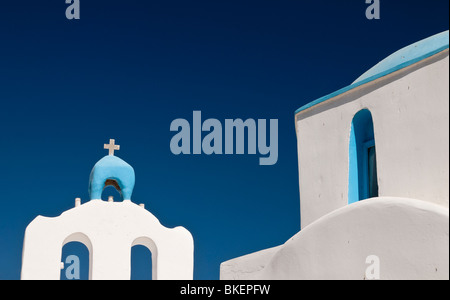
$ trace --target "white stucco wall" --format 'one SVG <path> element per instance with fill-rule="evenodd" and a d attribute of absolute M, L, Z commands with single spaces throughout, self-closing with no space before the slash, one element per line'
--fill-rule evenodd
<path fill-rule="evenodd" d="M 24 240 L 21 279 L 47 279 L 56 280 L 60 279 L 60 264 L 63 245 L 69 242 L 77 241 L 86 245 L 90 254 L 90 279 L 99 280 L 129 280 L 131 275 L 131 247 L 137 245 L 145 245 L 152 253 L 153 279 L 166 280 L 176 279 L 193 280 L 193 253 L 194 249 L 192 236 L 185 228 L 179 227 L 171 229 L 162 226 L 156 217 L 142 207 L 135 204 L 128 200 L 121 202 L 107 202 L 100 200 L 93 200 L 65 212 L 61 216 L 54 218 L 48 218 L 39 216 L 27 227 Z"/>
<path fill-rule="evenodd" d="M 246 255 L 224 262 L 220 266 L 220 280 L 255 280 L 260 278 L 261 276 L 260 272 L 267 266 L 272 258 L 283 246 L 279 246 L 260 251 L 250 254 Z"/>
<path fill-rule="evenodd" d="M 303 228 L 325 215 L 348 204 L 349 139 L 352 119 L 356 113 L 362 109 L 369 109 L 373 118 L 377 158 L 379 196 L 404 197 L 423 200 L 448 208 L 449 204 L 449 64 L 448 49 L 440 53 L 396 72 L 363 85 L 296 114 L 296 127 L 298 146 L 301 219 Z"/>
<path fill-rule="evenodd" d="M 372 255 L 379 257 L 379 280 L 404 279 L 449 279 L 449 218 L 448 209 L 428 202 L 411 199 L 385 197 L 387 198 L 376 198 L 351 204 L 324 216 L 305 228 L 282 246 L 242 257 L 223 263 L 221 269 L 221 279 L 260 280 L 327 279 L 350 280 L 366 280 L 366 270 L 372 266 L 365 260 Z"/>
<path fill-rule="evenodd" d="M 224 262 L 221 266 L 221 279 L 366 279 L 367 258 L 374 255 L 380 259 L 380 279 L 449 279 L 449 71 L 448 49 L 390 74 L 364 84 L 299 112 L 296 116 L 302 230 L 282 246 L 268 249 Z M 372 113 L 377 157 L 379 197 L 348 205 L 349 175 L 349 154 L 351 125 L 354 115 L 363 109 L 367 109 Z"/>

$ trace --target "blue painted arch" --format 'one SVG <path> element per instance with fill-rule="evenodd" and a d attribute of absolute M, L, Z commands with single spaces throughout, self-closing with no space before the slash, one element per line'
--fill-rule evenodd
<path fill-rule="evenodd" d="M 89 184 L 89 189 L 90 199 L 100 199 L 104 188 L 108 185 L 112 185 L 121 193 L 123 200 L 131 200 L 131 198 L 135 183 L 135 173 L 133 168 L 126 162 L 115 156 L 109 155 L 104 157 L 96 163 L 91 172 Z"/>
<path fill-rule="evenodd" d="M 377 173 L 376 150 L 374 128 L 373 120 L 371 112 L 367 109 L 363 109 L 356 113 L 352 121 L 351 126 L 349 149 L 349 169 L 348 202 L 350 204 L 369 198 L 378 196 L 378 182 Z"/>

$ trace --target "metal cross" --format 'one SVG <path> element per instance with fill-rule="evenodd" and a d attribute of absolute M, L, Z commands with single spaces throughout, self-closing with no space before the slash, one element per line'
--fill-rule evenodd
<path fill-rule="evenodd" d="M 114 151 L 116 150 L 120 150 L 120 145 L 115 145 L 115 141 L 114 139 L 110 139 L 110 143 L 108 144 L 104 144 L 104 149 L 108 149 L 109 151 L 109 155 L 115 156 L 114 155 Z"/>

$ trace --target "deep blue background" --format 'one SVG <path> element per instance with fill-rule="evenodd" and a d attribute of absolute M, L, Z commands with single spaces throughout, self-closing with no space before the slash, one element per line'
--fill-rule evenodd
<path fill-rule="evenodd" d="M 20 279 L 22 245 L 25 228 L 37 215 L 56 216 L 74 206 L 74 197 L 88 198 L 87 189 L 89 174 L 94 164 L 107 153 L 102 146 L 114 137 L 122 149 L 116 154 L 134 167 L 137 179 L 132 201 L 144 204 L 167 227 L 184 226 L 193 234 L 195 242 L 195 279 L 218 279 L 220 262 L 283 243 L 298 231 L 300 227 L 298 173 L 294 111 L 303 105 L 349 84 L 372 66 L 392 52 L 419 40 L 449 29 L 449 0 L 423 1 L 404 0 L 381 1 L 381 20 L 367 21 L 365 0 L 255 1 L 242 0 L 206 1 L 81 0 L 81 21 L 65 19 L 65 0 L 36 0 L 4 1 L 0 3 L 0 205 L 0 279 Z M 192 110 L 201 110 L 204 118 L 279 119 L 279 160 L 275 166 L 258 166 L 258 156 L 175 156 L 170 151 L 170 123 L 177 118 L 192 119 Z"/>

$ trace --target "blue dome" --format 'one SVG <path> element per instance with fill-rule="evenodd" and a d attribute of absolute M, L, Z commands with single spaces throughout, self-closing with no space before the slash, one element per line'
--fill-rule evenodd
<path fill-rule="evenodd" d="M 312 107 L 367 83 L 402 69 L 441 52 L 449 48 L 449 31 L 445 31 L 410 45 L 394 53 L 383 60 L 362 75 L 355 81 L 352 84 L 325 96 L 315 100 L 303 106 L 296 110 L 296 114 Z"/>
<path fill-rule="evenodd" d="M 109 185 L 114 186 L 121 194 L 124 200 L 131 200 L 131 196 L 135 185 L 135 176 L 134 169 L 127 163 L 118 157 L 111 155 L 109 155 L 104 157 L 95 164 L 90 174 L 89 189 L 90 199 L 100 199 L 104 188 Z"/>
<path fill-rule="evenodd" d="M 445 31 L 410 45 L 397 51 L 381 61 L 358 78 L 353 84 L 387 72 L 390 70 L 396 70 L 416 62 L 443 50 L 449 47 L 449 31 Z"/>

